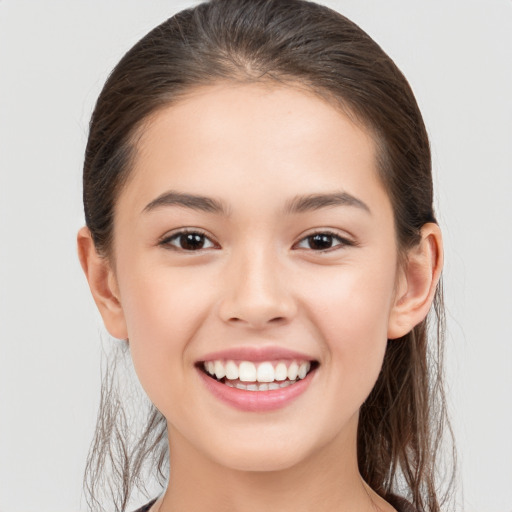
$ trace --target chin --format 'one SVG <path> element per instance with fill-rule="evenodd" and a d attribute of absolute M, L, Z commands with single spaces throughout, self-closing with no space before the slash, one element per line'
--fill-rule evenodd
<path fill-rule="evenodd" d="M 233 470 L 251 472 L 272 472 L 288 470 L 299 465 L 311 457 L 312 453 L 319 452 L 318 440 L 313 439 L 302 430 L 294 433 L 276 423 L 275 429 L 258 429 L 244 435 L 226 432 L 225 438 L 219 439 L 210 438 L 211 442 L 206 448 L 209 458 L 219 465 Z M 287 432 L 286 437 L 282 432 Z M 211 450 L 214 445 L 216 450 Z"/>
<path fill-rule="evenodd" d="M 227 454 L 221 458 L 217 454 L 216 462 L 221 465 L 236 471 L 253 472 L 271 472 L 284 471 L 292 468 L 300 464 L 304 457 L 287 449 L 274 449 L 274 447 L 261 447 L 256 447 L 252 450 L 245 449 L 236 453 Z"/>

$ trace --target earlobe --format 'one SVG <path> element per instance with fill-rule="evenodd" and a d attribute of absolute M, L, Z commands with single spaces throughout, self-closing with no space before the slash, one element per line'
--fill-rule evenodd
<path fill-rule="evenodd" d="M 77 246 L 79 259 L 83 270 L 86 276 L 92 294 L 107 330 L 114 337 L 120 339 L 127 339 L 127 332 L 123 309 L 120 301 L 116 278 L 108 259 L 98 254 L 95 247 L 89 230 L 86 226 L 79 230 L 77 237 Z"/>
<path fill-rule="evenodd" d="M 401 272 L 394 302 L 390 315 L 388 327 L 388 339 L 395 339 L 403 336 L 409 332 L 427 316 L 432 303 L 443 265 L 443 253 L 441 232 L 439 226 L 434 223 L 426 223 L 421 230 L 421 241 L 408 252 L 406 261 Z"/>

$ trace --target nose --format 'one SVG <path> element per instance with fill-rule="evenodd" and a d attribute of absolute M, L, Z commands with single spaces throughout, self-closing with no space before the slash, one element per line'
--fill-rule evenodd
<path fill-rule="evenodd" d="M 224 292 L 219 311 L 220 316 L 223 321 L 232 324 L 237 324 L 255 329 L 262 329 L 271 325 L 286 324 L 296 315 L 297 307 L 290 284 L 285 275 L 276 255 L 271 251 L 260 250 L 256 251 L 248 251 L 244 254 L 230 260 L 229 269 L 224 275 L 225 280 L 223 284 Z"/>

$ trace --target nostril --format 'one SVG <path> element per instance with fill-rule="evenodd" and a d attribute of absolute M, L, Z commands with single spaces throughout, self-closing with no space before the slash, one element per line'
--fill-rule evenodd
<path fill-rule="evenodd" d="M 253 319 L 248 319 L 246 320 L 242 318 L 236 317 L 232 317 L 228 319 L 229 323 L 234 324 L 246 324 L 255 326 L 259 323 L 268 325 L 270 324 L 274 325 L 278 325 L 286 323 L 287 321 L 286 317 L 278 316 L 279 317 L 274 317 L 267 320 L 263 320 L 261 321 Z"/>
<path fill-rule="evenodd" d="M 295 316 L 297 309 L 295 304 L 291 297 L 274 297 L 271 301 L 269 297 L 250 295 L 244 295 L 235 297 L 227 298 L 220 304 L 219 311 L 219 315 L 222 320 L 232 325 L 246 325 L 256 328 L 260 328 L 271 325 L 277 326 L 288 322 Z"/>

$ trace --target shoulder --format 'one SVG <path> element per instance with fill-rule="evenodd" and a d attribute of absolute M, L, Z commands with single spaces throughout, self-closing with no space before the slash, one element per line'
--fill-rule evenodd
<path fill-rule="evenodd" d="M 154 499 L 145 505 L 141 507 L 134 511 L 132 512 L 148 512 L 157 499 L 156 498 Z"/>
<path fill-rule="evenodd" d="M 393 506 L 398 512 L 417 512 L 417 510 L 405 499 L 395 495 L 387 495 L 385 498 L 387 502 Z"/>

